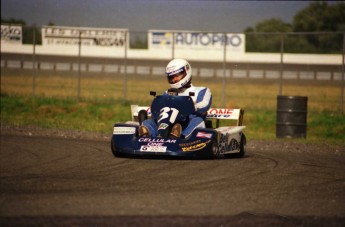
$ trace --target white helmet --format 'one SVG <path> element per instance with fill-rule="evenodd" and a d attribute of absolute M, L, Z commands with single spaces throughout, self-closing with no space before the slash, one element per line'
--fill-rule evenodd
<path fill-rule="evenodd" d="M 178 89 L 183 87 L 189 83 L 191 82 L 192 76 L 192 69 L 189 63 L 184 59 L 173 59 L 173 60 L 169 62 L 166 68 L 166 72 L 169 84 L 170 84 L 171 88 L 175 88 Z M 185 75 L 179 81 L 174 83 L 172 80 L 175 76 L 181 75 L 181 74 Z"/>

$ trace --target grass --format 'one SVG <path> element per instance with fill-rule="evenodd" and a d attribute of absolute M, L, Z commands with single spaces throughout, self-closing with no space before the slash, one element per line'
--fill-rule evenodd
<path fill-rule="evenodd" d="M 129 76 L 126 80 L 126 98 L 124 98 L 124 78 L 118 75 L 84 75 L 81 79 L 80 99 L 77 99 L 77 76 L 72 73 L 68 76 L 55 73 L 42 73 L 36 77 L 35 97 L 32 96 L 32 78 L 31 74 L 2 72 L 1 77 L 1 122 L 16 125 L 35 125 L 46 128 L 56 128 L 111 133 L 113 123 L 130 120 L 130 104 L 149 105 L 153 98 L 147 94 L 151 89 L 160 93 L 167 89 L 165 77 L 135 76 Z M 233 80 L 228 79 L 225 94 L 225 106 L 229 108 L 245 108 L 244 124 L 248 127 L 245 130 L 248 139 L 275 139 L 276 111 L 278 87 L 276 83 L 268 83 Z M 302 84 L 285 83 L 283 87 L 283 95 L 291 95 L 308 96 L 308 123 L 307 140 L 302 140 L 309 142 L 324 142 L 345 144 L 345 120 L 339 109 L 339 96 L 340 90 L 337 85 L 317 84 Z M 223 87 L 221 79 L 206 79 L 194 78 L 194 85 L 207 85 L 213 93 L 213 107 L 222 107 Z M 227 123 L 223 121 L 223 125 Z"/>

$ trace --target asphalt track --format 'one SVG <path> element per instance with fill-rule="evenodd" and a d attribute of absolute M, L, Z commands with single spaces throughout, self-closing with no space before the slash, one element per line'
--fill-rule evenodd
<path fill-rule="evenodd" d="M 7 135 L 1 134 L 0 177 L 0 226 L 7 226 L 213 226 L 217 227 L 234 226 L 345 226 L 345 155 L 344 148 L 334 148 L 326 146 L 316 149 L 311 148 L 306 145 L 299 147 L 295 144 L 283 143 L 277 146 L 269 142 L 248 142 L 248 151 L 245 157 L 240 159 L 233 158 L 210 160 L 149 159 L 127 158 L 116 158 L 111 154 L 109 140 L 88 140 L 29 136 Z"/>

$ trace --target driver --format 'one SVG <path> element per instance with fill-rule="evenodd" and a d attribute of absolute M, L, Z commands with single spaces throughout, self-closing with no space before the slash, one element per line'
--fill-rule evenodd
<path fill-rule="evenodd" d="M 179 138 L 182 133 L 182 136 L 187 137 L 197 128 L 205 128 L 205 122 L 204 122 L 207 112 L 211 105 L 212 99 L 212 95 L 210 89 L 205 87 L 196 87 L 191 83 L 192 79 L 192 69 L 189 63 L 184 59 L 174 59 L 169 62 L 166 68 L 166 72 L 167 78 L 171 88 L 178 90 L 178 96 L 188 96 L 190 92 L 193 92 L 195 95 L 191 97 L 193 99 L 195 106 L 195 112 L 188 117 L 184 122 L 174 124 L 171 131 L 171 136 Z M 156 137 L 158 129 L 157 122 L 153 119 L 146 119 L 142 124 L 139 129 L 139 136 L 151 136 Z M 164 95 L 166 95 L 168 91 L 164 91 Z"/>

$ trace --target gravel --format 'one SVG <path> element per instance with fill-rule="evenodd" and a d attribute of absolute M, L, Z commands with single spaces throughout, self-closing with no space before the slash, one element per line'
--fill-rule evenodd
<path fill-rule="evenodd" d="M 100 140 L 109 141 L 111 136 L 111 132 L 108 134 L 96 132 L 88 132 L 75 130 L 59 129 L 51 129 L 43 128 L 36 126 L 18 126 L 6 124 L 1 123 L 1 134 L 12 135 L 26 136 L 45 137 L 56 137 L 60 138 L 79 139 L 96 140 Z"/>
<path fill-rule="evenodd" d="M 328 144 L 321 142 L 315 143 L 311 143 L 303 140 L 287 139 L 265 140 L 258 140 L 247 138 L 247 150 L 276 150 L 288 152 L 304 152 L 308 153 L 323 152 L 327 152 L 330 154 L 345 154 L 345 146 L 339 145 Z M 88 132 L 75 130 L 57 129 L 51 129 L 43 128 L 36 126 L 18 126 L 1 123 L 1 134 L 4 135 L 32 136 L 37 137 L 53 137 L 73 139 L 95 140 L 102 141 L 110 141 L 112 131 L 108 133 L 110 134 L 95 132 Z"/>

